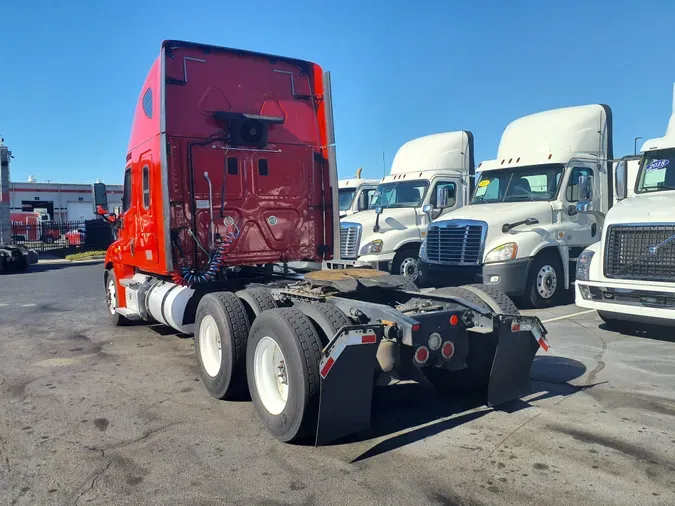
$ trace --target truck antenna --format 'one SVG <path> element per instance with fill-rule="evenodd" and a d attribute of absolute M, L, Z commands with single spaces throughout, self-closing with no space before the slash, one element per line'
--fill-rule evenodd
<path fill-rule="evenodd" d="M 384 149 L 382 152 L 383 171 L 383 177 L 387 176 L 386 175 L 385 155 Z"/>

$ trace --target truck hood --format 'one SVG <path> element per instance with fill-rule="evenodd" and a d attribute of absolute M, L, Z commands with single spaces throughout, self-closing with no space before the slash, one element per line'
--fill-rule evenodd
<path fill-rule="evenodd" d="M 486 221 L 490 230 L 497 226 L 501 234 L 501 226 L 507 223 L 511 223 L 529 218 L 535 218 L 539 220 L 539 226 L 552 223 L 552 205 L 548 202 L 529 202 L 515 202 L 469 205 L 458 209 L 450 213 L 435 221 L 447 221 L 453 219 Z M 524 225 L 517 228 L 520 230 L 529 228 Z"/>
<path fill-rule="evenodd" d="M 377 215 L 374 210 L 362 211 L 346 217 L 342 223 L 356 223 L 362 225 L 362 232 L 360 244 L 362 246 L 376 239 L 381 239 L 383 242 L 383 252 L 393 250 L 395 245 L 393 240 L 387 240 L 387 234 L 391 235 L 395 232 L 399 232 L 396 239 L 397 244 L 400 240 L 399 234 L 407 232 L 419 239 L 419 230 L 417 226 L 417 214 L 415 208 L 385 208 L 380 216 L 379 223 L 380 228 L 378 232 L 373 232 L 373 228 L 375 224 Z"/>
<path fill-rule="evenodd" d="M 671 223 L 675 221 L 675 191 L 665 191 L 653 193 L 640 194 L 624 199 L 612 207 L 607 216 L 605 221 L 606 225 L 618 223 L 659 223 L 667 222 Z"/>
<path fill-rule="evenodd" d="M 529 202 L 516 202 L 470 205 L 459 209 L 440 219 L 435 222 L 458 220 L 474 220 L 486 222 L 488 224 L 484 250 L 485 256 L 493 249 L 508 242 L 517 242 L 519 246 L 517 259 L 528 256 L 535 246 L 544 241 L 555 241 L 556 228 L 553 222 L 553 207 L 551 202 Z M 528 218 L 536 218 L 539 223 L 532 225 L 520 225 L 505 233 L 501 230 L 504 224 L 514 223 Z"/>

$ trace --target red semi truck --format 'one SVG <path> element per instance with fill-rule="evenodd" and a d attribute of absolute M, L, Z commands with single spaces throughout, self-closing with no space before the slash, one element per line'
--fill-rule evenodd
<path fill-rule="evenodd" d="M 313 437 L 321 445 L 369 426 L 373 385 L 390 376 L 428 381 L 442 391 L 482 389 L 490 406 L 516 399 L 527 386 L 531 362 L 540 345 L 546 347 L 545 330 L 537 318 L 521 316 L 507 296 L 489 287 L 476 285 L 423 292 L 403 277 L 365 269 L 327 270 L 299 276 L 284 268 L 291 261 L 324 262 L 339 248 L 338 186 L 332 118 L 330 78 L 317 64 L 297 59 L 181 41 L 165 41 L 146 79 L 137 103 L 126 160 L 122 214 L 108 214 L 105 184 L 94 185 L 96 208 L 117 230 L 117 240 L 108 248 L 103 279 L 112 324 L 122 325 L 135 321 L 157 321 L 194 336 L 196 356 L 203 384 L 211 395 L 222 400 L 250 396 L 262 423 L 275 438 L 287 442 Z"/>

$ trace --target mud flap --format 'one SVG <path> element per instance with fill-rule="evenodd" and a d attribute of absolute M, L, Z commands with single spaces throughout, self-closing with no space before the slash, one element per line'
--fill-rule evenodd
<path fill-rule="evenodd" d="M 545 330 L 537 318 L 524 318 L 517 320 L 500 318 L 495 320 L 495 326 L 498 330 L 498 341 L 489 381 L 487 395 L 487 405 L 496 406 L 517 399 L 527 391 L 529 383 L 530 370 L 535 356 L 541 344 L 546 350 Z"/>
<path fill-rule="evenodd" d="M 324 350 L 324 356 L 320 364 L 320 403 L 315 445 L 324 445 L 347 435 L 366 429 L 370 426 L 373 386 L 377 360 L 376 355 L 382 332 L 381 328 L 370 326 L 366 328 L 362 327 L 344 327 Z"/>

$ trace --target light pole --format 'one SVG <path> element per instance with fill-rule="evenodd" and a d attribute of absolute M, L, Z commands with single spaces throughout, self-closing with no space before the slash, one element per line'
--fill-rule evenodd
<path fill-rule="evenodd" d="M 637 140 L 644 138 L 642 137 L 635 137 L 634 140 L 634 155 L 638 154 L 637 153 Z"/>

